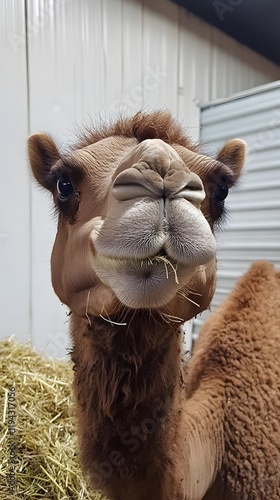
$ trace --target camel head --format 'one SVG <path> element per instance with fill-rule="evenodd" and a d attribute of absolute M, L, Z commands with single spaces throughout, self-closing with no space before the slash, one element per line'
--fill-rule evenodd
<path fill-rule="evenodd" d="M 34 176 L 41 185 L 52 193 L 58 213 L 58 228 L 51 261 L 53 287 L 59 298 L 77 315 L 83 317 L 95 316 L 114 317 L 126 308 L 156 310 L 187 320 L 208 307 L 215 289 L 216 261 L 215 225 L 223 215 L 226 196 L 239 177 L 244 160 L 245 146 L 243 141 L 235 138 L 224 145 L 215 159 L 200 154 L 184 134 L 179 126 L 167 112 L 158 112 L 148 115 L 139 113 L 131 119 L 121 120 L 114 125 L 88 134 L 81 143 L 66 154 L 61 154 L 51 137 L 45 134 L 34 134 L 29 139 L 29 157 Z"/>

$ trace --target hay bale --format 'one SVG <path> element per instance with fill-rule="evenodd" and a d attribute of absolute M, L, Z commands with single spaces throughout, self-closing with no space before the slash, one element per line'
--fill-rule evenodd
<path fill-rule="evenodd" d="M 49 500 L 67 500 L 71 499 L 98 500 L 104 498 L 97 493 L 89 492 L 80 470 L 77 455 L 77 445 L 73 412 L 74 406 L 71 391 L 71 384 L 73 373 L 69 362 L 57 362 L 46 359 L 36 353 L 28 346 L 19 344 L 9 340 L 0 341 L 0 357 L 1 361 L 0 376 L 0 396 L 1 400 L 0 421 L 0 449 L 1 453 L 0 476 L 0 500 L 36 498 L 43 498 Z M 16 492 L 12 492 L 11 488 L 15 472 Z"/>

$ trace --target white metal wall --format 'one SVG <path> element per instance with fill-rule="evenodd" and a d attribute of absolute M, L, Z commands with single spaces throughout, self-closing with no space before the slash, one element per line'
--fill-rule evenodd
<path fill-rule="evenodd" d="M 25 159 L 26 154 L 25 143 L 28 132 L 27 72 L 25 37 L 16 51 L 12 48 L 13 34 L 20 33 L 24 24 L 24 0 L 12 3 L 0 1 L 0 52 L 1 56 L 0 97 L 0 113 L 1 127 L 0 142 L 1 154 L 0 225 L 0 310 L 1 323 L 0 332 L 2 337 L 16 333 L 19 340 L 24 340 L 30 332 L 31 323 L 30 308 L 31 304 L 30 295 L 30 262 L 31 250 L 30 227 L 30 189 L 27 165 Z"/>
<path fill-rule="evenodd" d="M 218 237 L 219 248 L 218 253 L 218 279 L 216 292 L 212 304 L 214 310 L 233 288 L 237 279 L 246 271 L 254 260 L 269 260 L 280 269 L 280 81 L 272 84 L 258 88 L 251 92 L 242 93 L 234 98 L 202 107 L 201 120 L 201 139 L 216 152 L 227 139 L 235 137 L 242 137 L 248 144 L 248 155 L 244 173 L 238 188 L 230 192 L 226 205 L 229 211 L 228 221 Z M 203 313 L 194 323 L 194 337 L 195 339 L 208 313 Z"/>
<path fill-rule="evenodd" d="M 280 68 L 198 19 L 168 0 L 0 0 L 1 54 L 2 58 L 0 86 L 2 127 L 1 145 L 2 203 L 0 215 L 1 255 L 0 263 L 1 283 L 1 337 L 14 334 L 21 340 L 31 335 L 35 345 L 56 357 L 64 354 L 68 340 L 65 310 L 54 295 L 50 283 L 49 259 L 55 231 L 55 222 L 51 218 L 51 204 L 47 196 L 32 184 L 31 191 L 25 149 L 27 134 L 40 130 L 50 132 L 63 144 L 73 136 L 73 125 L 89 121 L 89 113 L 95 120 L 99 115 L 114 118 L 120 111 L 131 114 L 142 108 L 168 107 L 190 128 L 190 134 L 197 140 L 199 133 L 199 114 L 198 101 L 207 101 L 220 97 L 227 97 L 233 93 L 280 78 Z"/>

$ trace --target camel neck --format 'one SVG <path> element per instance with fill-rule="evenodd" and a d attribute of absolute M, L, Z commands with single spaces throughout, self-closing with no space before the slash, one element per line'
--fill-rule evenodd
<path fill-rule="evenodd" d="M 74 343 L 72 356 L 75 366 L 74 388 L 77 401 L 77 411 L 80 428 L 82 432 L 80 441 L 82 462 L 85 470 L 91 474 L 94 484 L 107 484 L 108 480 L 127 477 L 139 482 L 145 493 L 133 496 L 130 492 L 129 479 L 123 482 L 122 487 L 128 494 L 122 496 L 125 500 L 151 498 L 158 500 L 166 500 L 170 498 L 175 487 L 182 492 L 180 498 L 201 498 L 206 490 L 205 484 L 211 482 L 218 465 L 218 458 L 212 459 L 213 450 L 222 448 L 216 437 L 216 419 L 209 418 L 208 403 L 205 399 L 205 394 L 209 394 L 212 402 L 211 388 L 202 394 L 198 389 L 186 406 L 186 390 L 183 386 L 182 335 L 180 329 L 164 323 L 157 318 L 150 318 L 148 314 L 140 313 L 127 320 L 127 325 L 108 324 L 100 319 L 92 320 L 90 327 L 85 323 L 81 327 L 79 318 L 72 317 L 72 334 Z M 189 484 L 181 479 L 179 485 L 174 483 L 174 470 L 183 459 L 188 471 L 186 477 L 196 477 L 195 481 Z M 188 437 L 187 441 L 181 440 L 182 428 Z M 199 425 L 207 420 L 209 425 Z M 205 466 L 210 474 L 205 476 Z M 213 433 L 208 431 L 213 424 Z M 176 449 L 176 460 L 173 453 Z M 193 483 L 195 488 L 191 489 Z"/>
<path fill-rule="evenodd" d="M 176 433 L 181 417 L 180 405 L 181 385 L 181 333 L 178 327 L 172 328 L 171 325 L 161 323 L 158 318 L 152 317 L 147 313 L 138 313 L 126 320 L 127 324 L 122 326 L 108 323 L 100 319 L 91 319 L 91 325 L 83 324 L 81 329 L 80 319 L 72 317 L 73 359 L 75 369 L 74 382 L 74 389 L 77 402 L 77 415 L 82 432 L 80 444 L 83 468 L 93 476 L 95 484 L 102 484 L 112 477 L 135 477 L 141 481 L 144 477 L 147 491 L 143 498 L 166 498 L 155 494 L 154 487 L 155 477 L 164 473 L 158 471 L 158 460 L 154 454 L 155 447 L 165 464 L 171 460 L 166 450 L 166 443 L 170 443 L 171 450 L 176 438 Z M 161 491 L 161 480 L 157 482 L 156 490 Z M 151 479 L 146 483 L 149 474 Z M 168 425 L 171 420 L 173 425 Z"/>
<path fill-rule="evenodd" d="M 72 334 L 74 342 L 72 358 L 76 367 L 76 379 L 83 380 L 87 387 L 85 391 L 86 399 L 90 396 L 96 400 L 92 404 L 98 416 L 106 417 L 113 420 L 124 413 L 129 412 L 142 418 L 146 412 L 150 412 L 156 401 L 160 402 L 158 411 L 164 412 L 165 401 L 170 409 L 170 399 L 173 399 L 179 388 L 181 361 L 180 362 L 182 335 L 180 329 L 164 322 L 146 312 L 140 312 L 126 319 L 126 325 L 120 325 L 106 322 L 99 318 L 92 318 L 90 326 L 84 324 L 81 333 L 75 317 L 72 322 Z"/>

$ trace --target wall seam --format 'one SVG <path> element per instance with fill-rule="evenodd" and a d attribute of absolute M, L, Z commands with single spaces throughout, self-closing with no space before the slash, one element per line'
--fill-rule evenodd
<path fill-rule="evenodd" d="M 33 314 L 32 291 L 32 281 L 33 283 L 32 274 L 33 247 L 32 240 L 33 242 L 32 233 L 32 181 L 29 175 L 29 250 L 29 292 L 28 290 L 29 298 L 29 329 L 30 327 L 29 337 L 31 338 L 31 342 L 33 345 L 33 329 L 32 320 Z M 30 76 L 29 53 L 29 48 L 28 25 L 28 15 L 29 11 L 28 6 L 28 0 L 24 0 L 25 27 L 25 49 L 26 71 L 26 93 L 27 115 L 27 131 L 29 136 L 31 131 L 30 124 L 31 121 L 30 116 Z"/>

